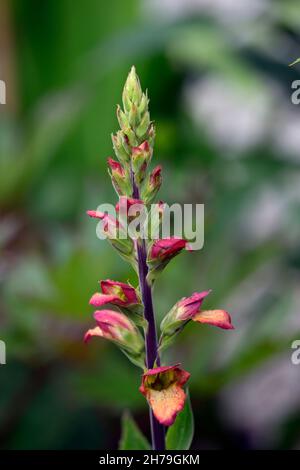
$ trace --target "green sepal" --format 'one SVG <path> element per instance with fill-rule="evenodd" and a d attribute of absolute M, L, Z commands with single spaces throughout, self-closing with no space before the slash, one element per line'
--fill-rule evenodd
<path fill-rule="evenodd" d="M 118 130 L 116 134 L 112 134 L 112 141 L 114 150 L 117 157 L 120 162 L 121 163 L 125 166 L 129 163 L 130 159 L 130 148 L 122 131 Z"/>
<path fill-rule="evenodd" d="M 112 184 L 116 192 L 119 196 L 130 196 L 132 191 L 131 186 L 130 179 L 127 172 L 126 172 L 125 176 L 122 176 L 116 172 L 113 173 L 109 168 L 108 172 L 111 178 Z"/>

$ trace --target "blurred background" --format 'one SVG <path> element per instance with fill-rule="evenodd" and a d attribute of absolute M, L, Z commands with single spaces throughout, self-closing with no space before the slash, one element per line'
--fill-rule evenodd
<path fill-rule="evenodd" d="M 237 329 L 231 332 L 191 325 L 168 352 L 165 361 L 180 362 L 192 375 L 190 382 L 196 429 L 192 449 L 300 449 L 300 366 L 291 364 L 292 341 L 300 338 L 300 120 L 299 107 L 291 103 L 292 81 L 300 78 L 300 66 L 286 66 L 300 55 L 300 9 L 298 0 L 119 0 L 74 2 L 70 0 L 0 0 L 0 79 L 5 81 L 7 89 L 6 105 L 0 105 L 0 339 L 7 343 L 7 364 L 0 366 L 0 447 L 10 449 L 117 449 L 122 411 L 128 409 L 148 437 L 147 406 L 138 389 L 141 373 L 111 344 L 94 340 L 87 348 L 82 341 L 84 331 L 93 324 L 89 298 L 97 289 L 100 278 L 137 282 L 126 263 L 103 241 L 96 239 L 96 224 L 87 218 L 84 210 L 96 208 L 100 203 L 117 201 L 106 170 L 106 158 L 112 154 L 110 134 L 118 128 L 115 112 L 129 68 L 135 63 L 143 86 L 149 90 L 151 115 L 157 126 L 155 161 L 163 164 L 164 184 L 159 197 L 167 202 L 205 203 L 205 245 L 201 251 L 176 258 L 163 273 L 155 289 L 155 308 L 160 319 L 180 297 L 189 295 L 196 290 L 214 289 L 205 307 L 229 309 Z"/>

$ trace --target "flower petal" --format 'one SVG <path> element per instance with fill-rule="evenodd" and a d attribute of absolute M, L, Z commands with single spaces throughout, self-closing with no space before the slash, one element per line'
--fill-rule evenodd
<path fill-rule="evenodd" d="M 86 343 L 94 336 L 103 337 L 103 333 L 100 327 L 97 326 L 97 327 L 90 329 L 85 333 L 84 338 L 84 342 Z"/>
<path fill-rule="evenodd" d="M 119 328 L 134 332 L 135 328 L 134 324 L 122 313 L 117 312 L 112 310 L 100 310 L 94 312 L 94 318 L 98 324 L 102 329 L 106 325 L 116 328 Z"/>
<path fill-rule="evenodd" d="M 102 212 L 93 210 L 89 210 L 85 213 L 88 213 L 86 214 L 93 218 L 98 218 L 102 220 L 105 216 L 106 214 Z"/>
<path fill-rule="evenodd" d="M 166 389 L 161 390 L 147 389 L 147 399 L 152 409 L 155 416 L 160 423 L 166 426 L 171 426 L 174 422 L 177 415 L 183 409 L 186 397 L 184 390 L 180 386 L 174 383 Z"/>
<path fill-rule="evenodd" d="M 89 304 L 94 306 L 96 307 L 100 307 L 109 303 L 114 303 L 114 302 L 119 300 L 119 297 L 115 295 L 107 295 L 99 293 L 95 293 L 91 298 L 89 302 Z"/>
<path fill-rule="evenodd" d="M 101 288 L 103 293 L 107 295 L 114 295 L 118 296 L 121 301 L 123 301 L 123 305 L 130 304 L 136 304 L 140 302 L 137 295 L 136 291 L 131 285 L 117 281 L 113 281 L 108 279 L 109 280 L 103 280 L 100 282 Z"/>
<path fill-rule="evenodd" d="M 219 327 L 223 329 L 234 329 L 234 327 L 231 322 L 231 318 L 228 312 L 224 310 L 208 310 L 204 311 L 201 311 L 198 313 L 193 317 L 193 321 L 199 322 L 200 323 L 204 323 Z"/>
<path fill-rule="evenodd" d="M 206 296 L 208 296 L 211 290 L 206 290 L 208 291 L 196 292 L 189 297 L 182 298 L 176 305 L 174 310 L 176 320 L 186 320 L 192 318 L 199 310 L 202 303 Z"/>
<path fill-rule="evenodd" d="M 175 256 L 178 253 L 186 246 L 187 242 L 186 240 L 174 237 L 169 237 L 171 238 L 159 239 L 154 242 L 150 251 L 150 259 L 161 258 L 159 259 L 164 259 Z"/>

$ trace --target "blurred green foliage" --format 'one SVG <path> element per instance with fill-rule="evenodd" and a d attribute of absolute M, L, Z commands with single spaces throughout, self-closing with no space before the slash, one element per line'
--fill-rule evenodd
<path fill-rule="evenodd" d="M 133 62 L 151 99 L 151 112 L 158 128 L 155 161 L 163 163 L 165 181 L 159 197 L 167 202 L 204 203 L 206 213 L 205 248 L 191 257 L 187 254 L 173 260 L 155 288 L 155 307 L 159 320 L 181 296 L 190 295 L 194 290 L 214 289 L 205 307 L 227 308 L 231 312 L 236 330 L 230 333 L 193 325 L 187 328 L 177 344 L 166 354 L 166 361 L 180 361 L 191 374 L 191 396 L 195 412 L 195 438 L 193 447 L 296 447 L 299 443 L 300 401 L 274 412 L 277 433 L 268 435 L 268 426 L 257 429 L 246 422 L 231 422 L 226 415 L 226 390 L 235 396 L 235 384 L 256 376 L 283 357 L 290 368 L 290 342 L 300 336 L 300 324 L 297 320 L 299 301 L 299 194 L 299 160 L 273 142 L 279 97 L 293 117 L 295 112 L 289 96 L 291 80 L 299 78 L 299 68 L 287 68 L 299 49 L 299 15 L 295 16 L 295 1 L 278 1 L 257 20 L 248 19 L 243 27 L 238 20 L 229 24 L 201 12 L 172 20 L 152 12 L 136 0 L 101 2 L 95 0 L 73 1 L 1 0 L 6 20 L 1 31 L 1 74 L 12 77 L 7 105 L 0 108 L 0 206 L 1 210 L 0 259 L 0 337 L 7 343 L 7 365 L 0 368 L 0 446 L 4 448 L 116 448 L 120 435 L 120 416 L 124 408 L 131 410 L 147 436 L 146 405 L 138 390 L 140 375 L 110 344 L 96 340 L 88 348 L 82 344 L 82 337 L 92 318 L 88 300 L 102 278 L 136 282 L 129 269 L 106 244 L 96 239 L 95 226 L 85 217 L 85 210 L 96 208 L 99 203 L 116 201 L 106 170 L 106 157 L 112 154 L 110 135 L 116 129 L 115 106 L 121 99 L 122 84 Z M 197 81 L 215 79 L 230 85 L 236 95 L 242 94 L 248 104 L 257 96 L 271 94 L 267 106 L 266 136 L 258 143 L 245 149 L 225 148 L 212 135 L 210 121 L 198 123 L 185 97 Z M 275 224 L 271 224 L 268 212 L 280 208 Z M 271 207 L 262 205 L 265 192 L 272 195 Z M 223 108 L 223 121 L 231 120 L 230 109 Z"/>

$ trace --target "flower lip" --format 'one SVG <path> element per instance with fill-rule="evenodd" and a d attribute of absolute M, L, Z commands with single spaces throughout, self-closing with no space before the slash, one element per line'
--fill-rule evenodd
<path fill-rule="evenodd" d="M 196 313 L 192 319 L 193 321 L 218 327 L 227 330 L 231 330 L 235 329 L 234 325 L 232 324 L 231 317 L 227 311 L 219 309 L 220 310 L 212 310 L 200 311 Z"/>

